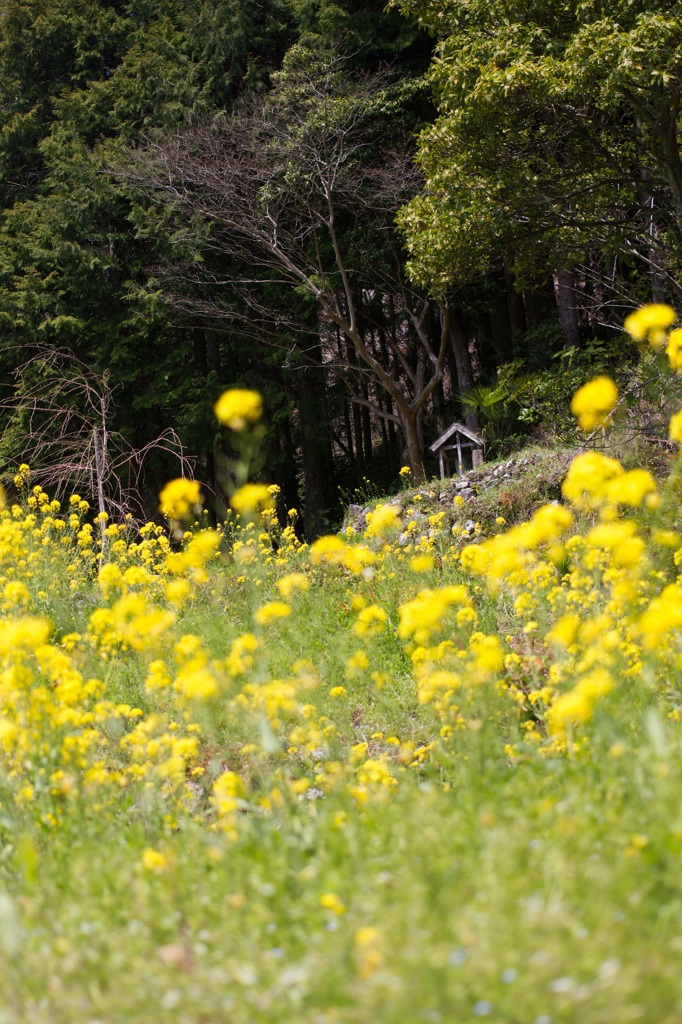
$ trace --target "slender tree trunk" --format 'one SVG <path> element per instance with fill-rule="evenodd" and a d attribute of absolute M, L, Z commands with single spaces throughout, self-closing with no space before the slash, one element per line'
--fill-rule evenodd
<path fill-rule="evenodd" d="M 528 330 L 533 330 L 537 328 L 541 322 L 542 317 L 540 312 L 537 294 L 536 291 L 524 290 L 522 294 L 526 321 Z"/>
<path fill-rule="evenodd" d="M 480 310 L 475 313 L 476 340 L 477 354 L 480 367 L 484 369 L 488 368 L 493 369 L 496 364 L 492 349 L 490 322 L 490 318 L 488 314 Z"/>
<path fill-rule="evenodd" d="M 424 480 L 424 470 L 422 458 L 422 447 L 420 433 L 419 414 L 415 414 L 411 411 L 401 411 L 400 417 L 406 444 L 409 465 L 414 483 L 418 485 L 422 484 Z"/>
<path fill-rule="evenodd" d="M 354 449 L 353 432 L 351 421 L 351 403 L 344 397 L 342 400 L 344 429 L 345 431 L 349 462 L 356 484 L 360 483 L 360 476 Z M 337 325 L 336 332 L 337 351 L 339 358 L 339 363 L 342 365 L 350 361 L 349 360 L 346 343 Z"/>
<path fill-rule="evenodd" d="M 394 469 L 393 464 L 393 455 L 389 439 L 388 424 L 387 420 L 383 416 L 379 417 L 382 440 L 382 449 L 387 471 L 389 477 L 393 476 Z M 377 403 L 380 409 L 384 410 L 386 407 L 386 398 L 389 396 L 383 396 L 380 392 L 377 396 Z"/>
<path fill-rule="evenodd" d="M 500 296 L 494 300 L 490 314 L 490 319 L 492 331 L 492 341 L 498 365 L 502 364 L 510 357 L 512 350 L 512 333 L 506 299 Z"/>
<path fill-rule="evenodd" d="M 445 421 L 444 407 L 445 405 L 445 395 L 442 381 L 440 381 L 433 390 L 432 395 L 432 403 L 434 416 L 439 434 L 445 430 L 448 424 Z"/>
<path fill-rule="evenodd" d="M 319 343 L 307 350 L 307 355 L 314 360 L 314 364 L 301 366 L 297 373 L 297 387 L 299 411 L 301 448 L 305 485 L 305 532 L 309 540 L 319 536 L 325 527 L 325 514 L 331 503 L 334 480 L 334 469 L 328 425 L 328 415 L 326 399 L 325 372 L 321 364 Z"/>
<path fill-rule="evenodd" d="M 659 262 L 660 258 L 657 249 L 657 241 L 660 229 L 657 221 L 655 209 L 655 199 L 653 193 L 651 179 L 652 175 L 648 168 L 642 168 L 641 172 L 644 183 L 642 189 L 643 195 L 641 200 L 646 211 L 647 223 L 647 234 L 649 239 L 648 256 L 647 261 L 650 281 L 652 300 L 656 303 L 664 303 L 666 299 L 665 283 L 659 268 Z"/>
<path fill-rule="evenodd" d="M 474 387 L 474 381 L 468 342 L 461 313 L 459 309 L 452 309 L 450 313 L 449 326 L 449 346 L 455 367 L 457 386 L 460 394 L 465 395 Z M 474 409 L 466 407 L 465 416 L 465 423 L 471 430 L 478 431 L 479 427 L 478 417 Z"/>
<path fill-rule="evenodd" d="M 554 274 L 554 280 L 556 300 L 559 311 L 561 325 L 567 349 L 576 349 L 580 347 L 580 335 L 578 315 L 576 300 L 574 276 L 571 270 L 563 269 Z"/>
<path fill-rule="evenodd" d="M 202 376 L 205 375 L 207 364 L 206 339 L 206 331 L 202 328 L 196 328 L 191 331 L 192 346 L 194 362 L 197 368 L 202 371 Z"/>
<path fill-rule="evenodd" d="M 349 403 L 344 397 L 343 402 L 343 413 L 344 425 L 350 462 L 354 474 L 357 481 L 358 474 L 353 442 L 353 436 Z"/>
<path fill-rule="evenodd" d="M 290 509 L 300 510 L 300 501 L 295 460 L 293 456 L 294 448 L 289 427 L 289 418 L 285 418 L 279 425 L 272 436 L 271 445 L 275 458 L 275 466 L 274 475 L 281 492 L 281 500 L 278 506 L 278 515 L 281 526 L 286 526 L 289 522 L 288 513 Z"/>
<path fill-rule="evenodd" d="M 206 363 L 209 372 L 215 372 L 220 378 L 221 370 L 220 345 L 219 337 L 215 331 L 206 331 Z"/>
<path fill-rule="evenodd" d="M 352 410 L 353 426 L 355 443 L 358 483 L 364 474 L 366 466 L 363 448 L 362 433 L 362 424 L 360 407 L 357 403 L 353 403 Z"/>
<path fill-rule="evenodd" d="M 101 516 L 100 521 L 101 546 L 99 560 L 100 569 L 107 557 L 106 546 L 106 523 L 104 517 L 106 510 L 104 492 L 104 479 L 107 461 L 107 433 L 104 410 L 102 410 L 102 419 L 101 438 L 98 426 L 93 427 L 93 437 L 95 456 L 96 485 L 98 504 L 98 510 Z"/>
<path fill-rule="evenodd" d="M 678 134 L 679 101 L 663 107 L 665 112 L 663 117 L 657 117 L 656 121 L 650 126 L 654 141 L 654 147 L 655 154 L 661 162 L 670 188 L 675 214 L 678 243 L 682 235 L 682 158 Z"/>
<path fill-rule="evenodd" d="M 514 287 L 514 283 L 513 276 L 509 267 L 505 265 L 504 275 L 507 305 L 509 320 L 511 327 L 512 335 L 517 335 L 523 332 L 525 328 L 523 305 L 519 294 Z"/>
<path fill-rule="evenodd" d="M 368 468 L 371 466 L 373 449 L 372 440 L 372 432 L 370 412 L 368 406 L 362 406 L 360 410 L 362 422 L 363 446 L 365 453 L 366 464 Z M 369 393 L 366 382 L 363 376 L 362 385 L 362 397 L 369 402 Z"/>

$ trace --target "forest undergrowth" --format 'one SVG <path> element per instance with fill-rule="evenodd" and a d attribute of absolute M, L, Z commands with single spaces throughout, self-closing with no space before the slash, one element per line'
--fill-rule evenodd
<path fill-rule="evenodd" d="M 682 462 L 677 458 L 663 482 L 590 446 L 574 458 L 562 485 L 563 501 L 543 505 L 524 523 L 452 527 L 445 508 L 423 517 L 417 501 L 378 505 L 365 527 L 304 544 L 275 517 L 276 488 L 247 481 L 247 453 L 258 432 L 261 399 L 253 392 L 229 391 L 215 408 L 243 455 L 227 521 L 216 530 L 204 526 L 199 486 L 188 480 L 171 481 L 160 497 L 168 526 L 108 522 L 75 494 L 61 507 L 20 468 L 14 484 L 23 497 L 0 512 L 0 1022 L 58 1022 L 396 1022 L 677 1022 L 682 1004 L 682 582 Z M 682 336 L 668 307 L 645 307 L 626 325 L 652 358 L 681 370 Z M 611 379 L 599 376 L 575 394 L 572 411 L 593 441 L 608 432 L 619 398 Z M 670 439 L 682 443 L 682 412 L 670 424 Z"/>

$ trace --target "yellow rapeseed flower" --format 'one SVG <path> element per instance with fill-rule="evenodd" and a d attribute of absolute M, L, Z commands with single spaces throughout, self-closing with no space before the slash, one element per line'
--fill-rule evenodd
<path fill-rule="evenodd" d="M 435 559 L 432 555 L 426 554 L 420 554 L 412 557 L 409 562 L 409 567 L 412 572 L 419 573 L 430 571 L 435 565 Z"/>
<path fill-rule="evenodd" d="M 345 914 L 346 908 L 338 896 L 332 893 L 325 893 L 320 896 L 320 903 L 323 908 L 338 916 Z"/>
<path fill-rule="evenodd" d="M 147 871 L 157 874 L 163 873 L 168 868 L 168 861 L 166 856 L 162 853 L 151 848 L 147 848 L 142 852 L 141 863 L 142 867 Z"/>
<path fill-rule="evenodd" d="M 627 317 L 624 323 L 624 327 L 634 340 L 638 342 L 649 340 L 651 344 L 657 347 L 662 347 L 665 342 L 665 330 L 673 325 L 676 318 L 675 310 L 667 304 L 649 304 L 635 311 Z"/>
<path fill-rule="evenodd" d="M 571 404 L 571 410 L 578 420 L 579 425 L 585 432 L 590 431 L 600 426 L 607 426 L 610 422 L 610 415 L 618 400 L 618 392 L 615 384 L 608 376 L 601 375 L 584 385 L 574 394 Z"/>
<path fill-rule="evenodd" d="M 260 625 L 267 625 L 276 620 L 291 616 L 291 606 L 282 601 L 272 601 L 258 608 L 254 613 L 254 620 Z"/>
<path fill-rule="evenodd" d="M 310 548 L 310 559 L 313 565 L 318 565 L 325 562 L 339 565 L 342 564 L 348 547 L 340 537 L 333 535 L 326 535 L 317 539 Z"/>
<path fill-rule="evenodd" d="M 215 781 L 212 790 L 211 802 L 215 809 L 219 819 L 232 816 L 240 807 L 244 798 L 244 788 L 241 778 L 234 772 L 229 770 L 222 773 Z"/>
<path fill-rule="evenodd" d="M 678 443 L 682 443 L 682 410 L 671 417 L 669 427 L 669 438 Z"/>
<path fill-rule="evenodd" d="M 639 468 L 618 475 L 611 480 L 606 488 L 606 496 L 613 502 L 634 507 L 640 506 L 647 496 L 657 493 L 657 484 L 650 472 Z"/>
<path fill-rule="evenodd" d="M 201 502 L 200 486 L 198 482 L 184 478 L 178 478 L 167 483 L 159 496 L 159 511 L 165 516 L 172 519 L 184 519 L 190 511 L 200 506 Z"/>
<path fill-rule="evenodd" d="M 230 504 L 240 515 L 245 516 L 251 514 L 258 508 L 265 509 L 270 509 L 274 507 L 273 498 L 267 486 L 263 484 L 258 484 L 248 483 L 236 491 L 232 496 Z"/>
<path fill-rule="evenodd" d="M 261 395 L 256 390 L 240 389 L 230 389 L 223 393 L 214 406 L 214 412 L 220 423 L 237 432 L 243 431 L 249 423 L 256 423 L 262 418 L 263 407 Z"/>
<path fill-rule="evenodd" d="M 384 630 L 388 619 L 388 616 L 385 610 L 376 605 L 369 605 L 361 610 L 357 621 L 354 626 L 354 632 L 358 635 L 366 638 L 370 638 L 376 636 Z"/>
<path fill-rule="evenodd" d="M 588 451 L 577 456 L 572 462 L 562 486 L 563 496 L 578 508 L 589 508 L 599 506 L 606 498 L 607 488 L 613 479 L 623 474 L 623 468 L 618 461 L 595 451 Z"/>
<path fill-rule="evenodd" d="M 363 671 L 369 669 L 369 660 L 365 650 L 359 650 L 346 659 L 345 668 L 345 674 L 347 679 L 351 679 L 355 678 Z"/>
<path fill-rule="evenodd" d="M 309 589 L 309 582 L 307 576 L 300 572 L 293 572 L 281 578 L 276 582 L 276 586 L 281 598 L 288 599 L 295 590 L 300 590 L 304 591 Z"/>
<path fill-rule="evenodd" d="M 368 513 L 367 520 L 366 536 L 371 537 L 381 537 L 400 526 L 400 520 L 398 511 L 395 506 L 386 504 L 377 506 L 375 510 Z"/>
<path fill-rule="evenodd" d="M 682 329 L 678 328 L 670 333 L 666 350 L 668 356 L 671 369 L 678 373 L 682 373 Z"/>

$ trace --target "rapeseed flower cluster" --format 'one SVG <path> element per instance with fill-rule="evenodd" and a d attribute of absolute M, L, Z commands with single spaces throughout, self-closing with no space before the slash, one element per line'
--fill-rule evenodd
<path fill-rule="evenodd" d="M 171 833 L 188 819 L 224 841 L 237 842 L 242 830 L 286 805 L 313 806 L 331 793 L 344 793 L 360 815 L 429 773 L 447 787 L 451 770 L 477 736 L 493 734 L 498 754 L 511 764 L 526 757 L 581 756 L 594 740 L 595 722 L 656 696 L 679 718 L 670 676 L 682 663 L 682 523 L 665 484 L 594 449 L 575 457 L 563 482 L 563 502 L 545 504 L 526 521 L 509 526 L 501 515 L 487 537 L 481 526 L 459 527 L 458 510 L 423 513 L 416 495 L 411 506 L 380 505 L 367 517 L 366 532 L 324 536 L 309 546 L 296 539 L 293 514 L 281 525 L 274 510 L 276 489 L 245 482 L 233 496 L 226 523 L 213 530 L 197 523 L 177 542 L 164 525 L 103 522 L 102 537 L 94 531 L 87 502 L 75 494 L 63 507 L 31 482 L 26 465 L 16 473 L 25 499 L 0 511 L 0 773 L 16 807 L 45 829 L 54 829 L 84 802 L 97 814 L 138 813 L 152 802 Z M 572 407 L 585 430 L 607 425 L 618 397 L 611 383 L 600 377 L 577 393 Z M 200 491 L 193 481 L 172 481 L 159 496 L 162 510 L 174 522 L 199 512 Z M 263 405 L 253 393 L 233 393 L 218 404 L 221 421 L 241 432 L 260 420 Z M 634 321 L 633 335 L 665 346 L 674 318 L 651 311 Z M 387 733 L 381 722 L 394 702 L 406 705 L 405 735 Z M 142 856 L 141 869 L 154 876 L 170 870 L 167 856 L 151 848 Z M 198 608 L 213 609 L 222 624 L 209 636 L 196 627 Z M 362 940 L 364 972 L 378 959 L 378 945 Z M 77 599 L 79 612 L 63 629 L 63 604 Z M 341 915 L 336 896 L 327 894 L 321 906 L 331 915 Z M 671 437 L 682 438 L 677 415 L 671 423 Z"/>

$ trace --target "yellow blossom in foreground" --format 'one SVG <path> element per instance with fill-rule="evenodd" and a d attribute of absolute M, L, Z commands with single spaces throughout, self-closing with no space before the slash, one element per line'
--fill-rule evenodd
<path fill-rule="evenodd" d="M 364 650 L 358 650 L 346 660 L 345 667 L 345 672 L 346 678 L 351 679 L 355 678 L 363 671 L 369 668 L 369 660 Z"/>
<path fill-rule="evenodd" d="M 338 565 L 342 564 L 347 549 L 347 545 L 340 537 L 333 535 L 327 535 L 320 538 L 314 542 L 310 550 L 310 556 L 312 564 L 317 565 L 325 562 Z"/>
<path fill-rule="evenodd" d="M 681 411 L 671 417 L 669 425 L 669 438 L 674 441 L 682 444 L 682 409 Z"/>
<path fill-rule="evenodd" d="M 238 489 L 232 496 L 230 503 L 233 508 L 241 515 L 245 516 L 250 514 L 258 508 L 265 509 L 272 509 L 274 506 L 273 498 L 268 487 L 262 484 L 253 484 L 249 483 Z"/>
<path fill-rule="evenodd" d="M 558 698 L 556 702 L 550 707 L 547 713 L 548 726 L 551 734 L 563 734 L 568 727 L 588 722 L 592 717 L 597 700 L 606 696 L 612 691 L 614 684 L 609 672 L 603 668 L 595 668 L 581 679 L 572 690 Z"/>
<path fill-rule="evenodd" d="M 198 481 L 189 480 L 184 478 L 178 478 L 168 482 L 159 495 L 159 511 L 165 516 L 172 519 L 184 519 L 189 512 L 201 504 L 200 486 Z"/>
<path fill-rule="evenodd" d="M 346 908 L 338 896 L 332 893 L 325 893 L 320 896 L 320 903 L 323 908 L 338 916 L 345 914 Z"/>
<path fill-rule="evenodd" d="M 190 662 L 179 671 L 174 683 L 174 689 L 188 700 L 207 700 L 215 696 L 218 691 L 218 685 L 215 679 L 204 665 L 200 663 L 196 664 Z"/>
<path fill-rule="evenodd" d="M 262 399 L 259 393 L 253 390 L 243 389 L 229 389 L 219 398 L 214 407 L 214 412 L 220 423 L 235 431 L 243 431 L 249 423 L 256 423 L 261 419 L 263 410 Z"/>
<path fill-rule="evenodd" d="M 654 650 L 668 633 L 682 629 L 682 589 L 676 584 L 670 584 L 664 588 L 660 595 L 653 599 L 639 621 L 639 632 L 642 638 L 642 643 L 647 650 Z"/>
<path fill-rule="evenodd" d="M 678 373 L 682 373 L 682 329 L 676 329 L 670 333 L 666 349 L 671 369 Z"/>
<path fill-rule="evenodd" d="M 665 304 L 649 304 L 630 314 L 624 322 L 624 327 L 634 340 L 640 342 L 648 339 L 653 346 L 661 347 L 665 342 L 665 330 L 675 322 L 676 314 L 673 308 Z"/>
<path fill-rule="evenodd" d="M 385 610 L 374 604 L 362 609 L 354 626 L 354 632 L 360 636 L 370 638 L 375 636 L 382 632 L 385 628 L 388 616 Z"/>
<path fill-rule="evenodd" d="M 46 619 L 34 617 L 0 619 L 0 656 L 5 657 L 20 649 L 32 650 L 47 642 L 52 630 L 50 622 Z"/>
<path fill-rule="evenodd" d="M 463 585 L 455 584 L 435 590 L 427 589 L 421 590 L 414 599 L 400 606 L 398 610 L 400 618 L 398 633 L 401 639 L 408 639 L 412 637 L 419 643 L 426 642 L 430 635 L 440 630 L 444 623 L 445 616 L 452 605 L 467 605 L 472 602 L 467 590 Z"/>
<path fill-rule="evenodd" d="M 231 771 L 224 771 L 216 780 L 213 786 L 211 800 L 219 819 L 230 817 L 240 808 L 244 797 L 244 790 L 242 780 L 237 774 Z"/>
<path fill-rule="evenodd" d="M 412 572 L 418 573 L 427 572 L 434 568 L 435 564 L 435 559 L 432 555 L 426 554 L 420 554 L 412 557 L 409 562 L 409 567 Z"/>
<path fill-rule="evenodd" d="M 634 507 L 640 506 L 646 497 L 657 492 L 657 486 L 652 474 L 643 469 L 634 469 L 613 478 L 606 487 L 605 492 L 609 500 L 620 504 L 624 504 Z"/>
<path fill-rule="evenodd" d="M 578 420 L 579 425 L 583 431 L 590 431 L 600 426 L 607 426 L 610 422 L 610 414 L 618 401 L 618 392 L 615 384 L 609 377 L 602 375 L 587 383 L 574 394 L 571 404 L 571 411 Z"/>
<path fill-rule="evenodd" d="M 373 571 L 369 568 L 376 559 L 376 555 L 366 547 L 362 545 L 348 545 L 344 553 L 343 560 L 343 565 L 351 572 L 357 575 L 361 574 L 365 577 L 369 572 L 370 576 Z"/>
<path fill-rule="evenodd" d="M 255 611 L 253 617 L 257 624 L 262 625 L 267 625 L 279 619 L 285 618 L 291 616 L 291 606 L 281 601 L 273 601 L 264 605 Z"/>
<path fill-rule="evenodd" d="M 361 978 L 369 978 L 381 965 L 384 960 L 380 950 L 381 938 L 379 930 L 374 927 L 363 927 L 355 932 L 355 944 L 359 956 L 358 973 Z"/>
<path fill-rule="evenodd" d="M 162 853 L 151 848 L 147 848 L 142 852 L 141 863 L 142 867 L 147 871 L 157 874 L 163 873 L 168 868 L 168 861 L 166 856 Z"/>
<path fill-rule="evenodd" d="M 565 648 L 570 646 L 573 642 L 577 634 L 580 624 L 580 619 L 578 615 L 574 613 L 570 613 L 561 617 L 547 634 L 545 639 L 550 642 Z"/>
<path fill-rule="evenodd" d="M 167 600 L 176 608 L 180 609 L 191 594 L 191 585 L 187 579 L 181 578 L 171 580 L 166 584 L 165 591 Z"/>
<path fill-rule="evenodd" d="M 150 662 L 147 676 L 145 680 L 145 688 L 150 692 L 157 690 L 168 688 L 171 684 L 172 680 L 164 661 L 158 659 Z"/>
<path fill-rule="evenodd" d="M 298 572 L 293 572 L 283 577 L 276 582 L 277 589 L 281 597 L 288 599 L 295 590 L 300 590 L 305 591 L 309 589 L 309 581 L 305 574 Z"/>
<path fill-rule="evenodd" d="M 594 508 L 607 499 L 607 489 L 610 483 L 624 472 L 622 467 L 618 461 L 595 451 L 589 451 L 577 456 L 572 462 L 562 486 L 562 492 L 565 498 L 578 508 Z"/>
<path fill-rule="evenodd" d="M 252 633 L 246 633 L 236 638 L 232 643 L 229 654 L 225 662 L 225 666 L 228 672 L 232 676 L 236 676 L 243 675 L 254 666 L 255 662 L 253 654 L 258 648 L 259 644 L 257 639 Z"/>
<path fill-rule="evenodd" d="M 398 511 L 395 506 L 386 504 L 377 506 L 375 510 L 368 513 L 367 520 L 366 536 L 371 537 L 381 537 L 400 526 L 400 520 Z"/>

